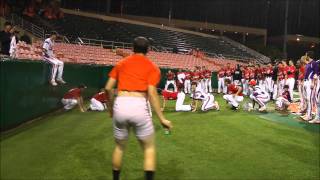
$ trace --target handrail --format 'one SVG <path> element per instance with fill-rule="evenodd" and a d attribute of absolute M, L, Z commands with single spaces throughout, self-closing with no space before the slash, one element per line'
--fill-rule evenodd
<path fill-rule="evenodd" d="M 34 35 L 35 37 L 43 39 L 45 38 L 45 30 L 42 28 L 22 18 L 15 14 L 11 14 L 11 16 L 9 17 L 5 17 L 8 19 L 5 19 L 11 22 L 11 23 L 20 27 L 26 31 Z"/>

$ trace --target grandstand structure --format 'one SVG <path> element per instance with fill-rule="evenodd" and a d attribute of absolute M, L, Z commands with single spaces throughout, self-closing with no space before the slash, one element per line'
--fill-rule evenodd
<path fill-rule="evenodd" d="M 115 49 L 121 49 L 129 52 L 132 46 L 131 42 L 134 37 L 141 36 L 152 38 L 154 42 L 152 50 L 149 55 L 159 67 L 170 68 L 192 68 L 195 66 L 206 66 L 216 72 L 223 64 L 231 63 L 232 65 L 246 63 L 254 61 L 258 63 L 265 63 L 270 61 L 270 59 L 240 44 L 222 36 L 216 36 L 175 28 L 166 27 L 140 22 L 118 18 L 98 15 L 87 13 L 79 13 L 75 11 L 65 10 L 65 16 L 63 20 L 47 21 L 38 17 L 26 19 L 15 15 L 6 18 L 14 24 L 20 26 L 42 40 L 48 32 L 54 30 L 63 35 L 63 42 L 57 43 L 55 50 L 59 58 L 67 62 L 76 63 L 93 64 L 114 65 L 121 57 L 115 53 Z M 21 42 L 18 46 L 17 58 L 23 59 L 25 58 L 37 60 L 41 60 L 41 40 L 29 45 Z M 193 49 L 199 49 L 206 54 L 206 58 L 200 58 L 187 54 Z"/>

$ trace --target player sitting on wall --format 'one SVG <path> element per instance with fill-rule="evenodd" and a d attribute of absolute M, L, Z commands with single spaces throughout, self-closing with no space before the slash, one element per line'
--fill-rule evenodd
<path fill-rule="evenodd" d="M 106 94 L 103 88 L 102 90 L 93 96 L 90 101 L 90 105 L 89 109 L 95 111 L 104 111 L 106 108 Z"/>
<path fill-rule="evenodd" d="M 81 112 L 85 112 L 85 109 L 83 103 L 83 99 L 81 94 L 83 91 L 83 90 L 87 88 L 85 85 L 81 84 L 76 88 L 74 88 L 68 91 L 64 96 L 61 101 L 64 106 L 65 111 L 66 110 L 70 110 L 73 109 L 78 103 Z"/>

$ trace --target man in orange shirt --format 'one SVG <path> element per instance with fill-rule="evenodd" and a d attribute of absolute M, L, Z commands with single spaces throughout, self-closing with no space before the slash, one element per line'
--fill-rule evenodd
<path fill-rule="evenodd" d="M 156 163 L 156 155 L 154 137 L 154 129 L 151 116 L 149 111 L 148 100 L 149 100 L 163 127 L 169 130 L 172 128 L 172 124 L 164 116 L 161 110 L 159 98 L 157 91 L 157 85 L 160 80 L 160 70 L 153 62 L 146 57 L 149 47 L 149 41 L 143 37 L 138 37 L 134 39 L 133 46 L 133 54 L 120 61 L 112 70 L 109 75 L 109 79 L 105 87 L 107 94 L 107 105 L 110 115 L 113 119 L 114 136 L 116 145 L 112 156 L 113 178 L 115 180 L 119 180 L 123 153 L 125 148 L 128 137 L 130 127 L 133 127 L 137 138 L 142 146 L 144 153 L 144 164 L 145 178 L 149 180 L 153 179 Z M 118 96 L 114 99 L 114 89 L 117 84 Z"/>

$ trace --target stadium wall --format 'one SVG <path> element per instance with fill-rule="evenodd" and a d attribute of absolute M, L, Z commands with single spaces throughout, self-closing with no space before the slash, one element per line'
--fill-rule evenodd
<path fill-rule="evenodd" d="M 5 131 L 15 127 L 23 123 L 63 107 L 60 101 L 64 93 L 82 83 L 83 83 L 88 87 L 83 94 L 84 98 L 89 98 L 101 88 L 103 88 L 107 79 L 107 75 L 113 66 L 84 65 L 78 64 L 65 64 L 64 73 L 64 78 L 68 83 L 65 85 L 61 85 L 54 87 L 48 84 L 50 67 L 49 64 L 39 61 L 20 60 L 22 61 L 0 60 L 0 75 L 1 79 L 0 86 L 0 99 L 1 103 L 0 110 L 0 132 Z M 165 75 L 169 69 L 161 68 L 162 78 L 159 87 L 164 89 L 166 78 L 165 80 Z M 212 77 L 212 82 L 217 82 L 216 73 L 214 73 Z M 213 83 L 214 89 L 217 83 Z"/>

